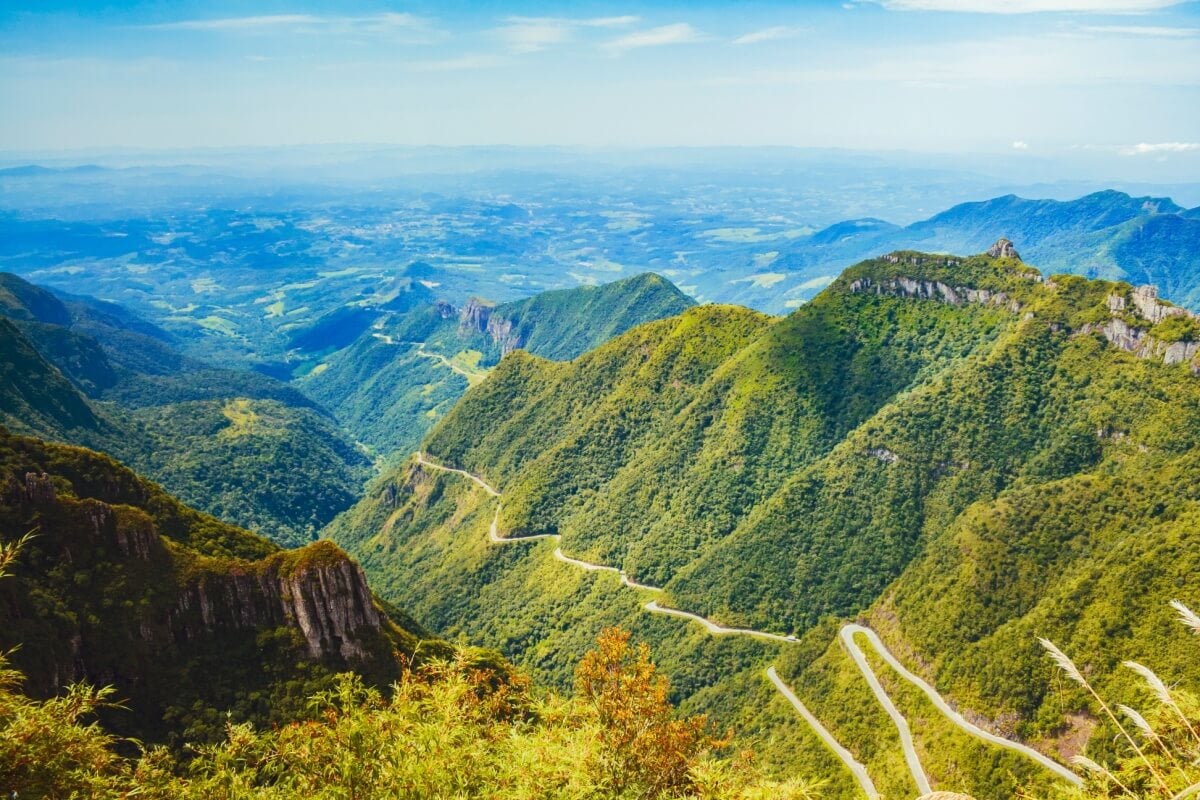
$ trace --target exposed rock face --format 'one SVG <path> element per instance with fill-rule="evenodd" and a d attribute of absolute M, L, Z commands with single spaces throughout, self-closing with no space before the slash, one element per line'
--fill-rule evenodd
<path fill-rule="evenodd" d="M 1020 257 L 1011 241 L 1006 238 L 999 238 L 986 252 L 987 255 L 994 258 L 1008 258 L 1020 260 Z"/>
<path fill-rule="evenodd" d="M 471 298 L 459 312 L 460 329 L 466 332 L 488 335 L 500 348 L 502 355 L 522 347 L 524 343 L 520 335 L 514 332 L 515 321 L 494 314 L 494 306 L 478 298 Z"/>
<path fill-rule="evenodd" d="M 27 472 L 22 480 L 15 475 L 10 476 L 4 498 L 5 503 L 19 505 L 35 505 L 52 502 L 56 499 L 56 493 L 49 475 L 45 473 Z"/>
<path fill-rule="evenodd" d="M 304 638 L 309 656 L 315 658 L 338 656 L 347 661 L 363 660 L 368 654 L 362 643 L 364 633 L 377 631 L 382 623 L 360 568 L 329 543 L 319 542 L 309 546 L 326 550 L 310 560 L 316 563 L 289 571 L 285 567 L 287 558 L 295 558 L 293 554 L 273 558 L 259 571 L 205 576 L 185 587 L 166 622 L 170 637 L 179 642 L 201 639 L 218 630 L 242 630 L 285 626 L 299 629 Z"/>
<path fill-rule="evenodd" d="M 973 303 L 1003 307 L 1014 313 L 1019 312 L 1022 307 L 1016 300 L 1010 300 L 1005 292 L 961 286 L 952 287 L 942 282 L 922 281 L 901 277 L 876 283 L 868 278 L 857 279 L 851 283 L 849 288 L 851 292 L 869 292 L 875 294 L 934 300 L 956 306 Z"/>
<path fill-rule="evenodd" d="M 486 333 L 488 324 L 494 307 L 478 298 L 471 297 L 459 313 L 460 323 L 460 329 L 482 333 Z"/>
<path fill-rule="evenodd" d="M 490 318 L 487 327 L 487 333 L 500 348 L 502 355 L 524 346 L 520 334 L 513 331 L 514 325 L 513 321 L 493 314 Z"/>
<path fill-rule="evenodd" d="M 1149 285 L 1143 285 L 1134 289 L 1131 295 L 1133 304 L 1140 314 L 1154 325 L 1171 316 L 1178 316 L 1189 315 L 1185 309 L 1165 304 L 1159 301 L 1156 287 Z"/>
<path fill-rule="evenodd" d="M 441 319 L 448 319 L 454 316 L 456 312 L 455 308 L 452 304 L 445 300 L 437 300 L 435 303 L 435 311 Z"/>
<path fill-rule="evenodd" d="M 1150 335 L 1146 331 L 1131 326 L 1122 319 L 1115 317 L 1102 325 L 1090 324 L 1084 326 L 1077 332 L 1081 334 L 1100 333 L 1109 342 L 1120 349 L 1145 359 L 1161 360 L 1166 365 L 1192 362 L 1200 351 L 1200 342 L 1164 342 Z M 1200 365 L 1192 364 L 1192 372 L 1200 375 Z"/>
<path fill-rule="evenodd" d="M 1098 333 L 1115 346 L 1140 358 L 1158 360 L 1168 365 L 1190 363 L 1193 374 L 1200 374 L 1200 342 L 1167 342 L 1150 335 L 1148 328 L 1172 316 L 1200 317 L 1184 309 L 1161 302 L 1154 286 L 1140 286 L 1130 292 L 1129 298 L 1115 293 L 1108 295 L 1106 305 L 1113 318 L 1103 323 L 1090 323 L 1075 331 L 1075 335 Z M 1005 308 L 1014 313 L 1022 311 L 1021 304 L 1009 298 L 1005 292 L 961 286 L 952 286 L 939 282 L 900 277 L 877 282 L 867 278 L 857 279 L 850 284 L 849 291 L 938 301 L 956 306 L 968 303 L 977 303 Z M 1131 311 L 1148 322 L 1144 328 L 1129 323 L 1126 318 Z M 1050 290 L 1058 287 L 1048 280 L 1045 284 Z M 1058 331 L 1062 326 L 1051 322 L 1051 328 Z M 893 263 L 901 263 L 903 257 L 897 257 Z"/>
<path fill-rule="evenodd" d="M 71 564 L 84 571 L 98 569 L 127 576 L 130 603 L 112 605 L 83 591 L 76 599 L 62 598 L 65 619 L 93 621 L 71 623 L 68 630 L 59 630 L 59 642 L 70 642 L 70 648 L 56 646 L 40 674 L 29 676 L 39 692 L 51 693 L 68 682 L 82 680 L 103 684 L 121 680 L 107 665 L 113 652 L 141 652 L 172 660 L 179 648 L 233 635 L 255 636 L 260 630 L 293 629 L 303 638 L 304 654 L 313 659 L 332 659 L 340 665 L 373 664 L 380 651 L 370 647 L 383 637 L 386 622 L 378 611 L 361 568 L 331 542 L 319 541 L 299 550 L 278 552 L 258 562 L 209 558 L 184 553 L 162 538 L 150 516 L 140 508 L 69 496 L 57 497 L 50 476 L 31 472 L 22 477 L 8 476 L 0 509 L 39 528 L 37 546 L 49 564 Z M 19 619 L 33 612 L 21 603 L 6 611 Z"/>
<path fill-rule="evenodd" d="M 889 449 L 876 447 L 867 449 L 865 454 L 878 460 L 890 464 L 895 463 L 899 460 L 899 456 Z"/>
<path fill-rule="evenodd" d="M 1200 353 L 1200 342 L 1177 341 L 1168 343 L 1151 335 L 1145 329 L 1171 317 L 1184 316 L 1196 319 L 1197 315 L 1179 307 L 1169 305 L 1160 301 L 1155 286 L 1143 285 L 1132 290 L 1127 298 L 1120 294 L 1112 293 L 1107 296 L 1106 305 L 1113 318 L 1102 324 L 1093 323 L 1083 326 L 1077 333 L 1082 334 L 1100 333 L 1111 344 L 1140 358 L 1159 360 L 1168 365 L 1193 362 Z M 1130 310 L 1147 322 L 1146 328 L 1131 325 L 1126 319 Z M 1200 364 L 1192 363 L 1191 367 L 1193 374 L 1200 374 Z"/>

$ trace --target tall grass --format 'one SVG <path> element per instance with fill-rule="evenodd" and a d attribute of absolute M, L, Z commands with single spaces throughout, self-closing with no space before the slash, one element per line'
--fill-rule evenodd
<path fill-rule="evenodd" d="M 1123 704 L 1109 705 L 1068 656 L 1051 641 L 1041 638 L 1041 643 L 1057 666 L 1072 680 L 1085 689 L 1118 732 L 1118 757 L 1106 765 L 1079 754 L 1072 761 L 1086 777 L 1083 788 L 1063 790 L 1065 797 L 1088 799 L 1117 797 L 1174 800 L 1200 796 L 1200 704 L 1195 695 L 1182 689 L 1170 687 L 1148 667 L 1131 660 L 1122 665 L 1141 677 L 1154 703 L 1141 710 Z M 1171 602 L 1180 622 L 1195 634 L 1200 635 L 1200 616 L 1176 599 Z"/>

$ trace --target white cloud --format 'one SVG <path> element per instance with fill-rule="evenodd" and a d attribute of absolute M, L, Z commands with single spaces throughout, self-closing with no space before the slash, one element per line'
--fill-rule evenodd
<path fill-rule="evenodd" d="M 1106 25 L 1094 25 L 1092 26 L 1082 26 L 1082 30 L 1089 33 L 1109 35 L 1178 38 L 1189 38 L 1200 36 L 1200 28 L 1181 28 L 1162 26 L 1128 26 Z"/>
<path fill-rule="evenodd" d="M 407 38 L 411 42 L 427 42 L 435 38 L 430 20 L 407 13 L 387 12 L 356 17 L 344 16 L 323 17 L 316 14 L 267 14 L 255 17 L 221 17 L 205 19 L 182 19 L 177 22 L 142 26 L 149 29 L 199 31 L 215 34 L 248 35 L 292 34 L 327 34 Z"/>
<path fill-rule="evenodd" d="M 639 18 L 634 16 L 614 16 L 580 19 L 545 17 L 511 17 L 506 20 L 506 24 L 493 31 L 506 45 L 511 52 L 520 54 L 540 51 L 552 46 L 563 44 L 573 39 L 576 31 L 581 28 L 616 28 L 635 24 Z"/>
<path fill-rule="evenodd" d="M 833 275 L 826 275 L 824 276 L 819 276 L 799 284 L 795 287 L 789 293 L 799 290 L 809 290 L 822 288 L 832 283 L 837 277 Z"/>
<path fill-rule="evenodd" d="M 504 64 L 504 59 L 494 55 L 486 54 L 466 54 L 461 56 L 439 59 L 410 62 L 408 66 L 415 71 L 426 72 L 440 72 L 491 68 Z"/>
<path fill-rule="evenodd" d="M 1026 142 L 1022 140 L 1017 140 L 1012 142 L 1012 148 L 1016 150 L 1024 151 L 1029 149 L 1030 145 Z"/>
<path fill-rule="evenodd" d="M 364 16 L 323 16 L 308 14 L 283 14 L 184 20 L 147 26 L 152 28 L 222 32 L 262 32 L 282 30 L 365 32 L 385 33 L 391 31 L 424 27 L 428 23 L 425 19 L 406 13 L 389 12 Z"/>
<path fill-rule="evenodd" d="M 604 43 L 601 48 L 613 54 L 623 53 L 633 49 L 691 43 L 701 41 L 707 38 L 688 23 L 676 23 L 638 31 L 617 38 Z"/>
<path fill-rule="evenodd" d="M 714 85 L 784 85 L 853 83 L 874 84 L 898 84 L 914 88 L 947 90 L 951 89 L 1024 86 L 1040 87 L 1053 86 L 1157 86 L 1167 83 L 1176 86 L 1200 86 L 1200 51 L 1191 40 L 1127 38 L 1113 40 L 1094 37 L 1046 34 L 1020 36 L 1006 35 L 991 39 L 963 39 L 934 48 L 919 44 L 902 44 L 880 52 L 847 49 L 840 60 L 794 69 L 753 71 L 709 80 Z"/>
<path fill-rule="evenodd" d="M 1147 12 L 1180 4 L 1183 0 L 875 0 L 888 10 L 907 11 L 933 11 L 974 13 L 1007 14 L 1050 12 L 1135 13 Z"/>
<path fill-rule="evenodd" d="M 147 27 L 164 29 L 230 31 L 260 30 L 273 28 L 303 26 L 320 24 L 323 18 L 306 14 L 283 14 L 277 15 L 188 20 L 152 25 Z"/>
<path fill-rule="evenodd" d="M 623 15 L 625 16 L 602 17 L 587 19 L 579 21 L 579 24 L 590 27 L 610 28 L 615 27 L 623 27 L 634 24 L 640 21 L 639 17 L 631 15 Z"/>
<path fill-rule="evenodd" d="M 1162 143 L 1141 143 L 1120 148 L 1120 152 L 1125 155 L 1164 155 L 1168 154 L 1200 151 L 1200 143 L 1186 142 L 1166 142 Z"/>
<path fill-rule="evenodd" d="M 798 33 L 799 29 L 787 26 L 773 26 L 741 35 L 731 42 L 735 45 L 748 45 L 768 41 L 784 39 L 793 37 Z"/>
<path fill-rule="evenodd" d="M 546 19 L 513 19 L 510 23 L 495 30 L 495 34 L 505 43 L 509 50 L 515 53 L 526 53 L 539 51 L 553 45 L 561 44 L 569 40 L 572 34 L 572 26 L 562 20 Z"/>

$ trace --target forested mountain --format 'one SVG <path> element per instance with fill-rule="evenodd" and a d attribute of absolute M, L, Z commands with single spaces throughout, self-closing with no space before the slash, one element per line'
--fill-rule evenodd
<path fill-rule="evenodd" d="M 1105 753 L 1112 730 L 1079 688 L 1058 684 L 1036 640 L 1046 635 L 1076 655 L 1105 689 L 1127 693 L 1133 685 L 1114 668 L 1124 658 L 1146 663 L 1169 682 L 1200 680 L 1195 658 L 1172 645 L 1171 599 L 1200 606 L 1193 576 L 1199 571 L 1197 483 L 1200 323 L 1187 313 L 1130 284 L 1042 274 L 1013 258 L 939 256 L 904 251 L 855 265 L 810 303 L 780 321 L 735 307 L 705 306 L 633 329 L 569 364 L 511 353 L 436 426 L 421 447 L 439 461 L 485 477 L 503 496 L 496 527 L 503 538 L 555 533 L 570 557 L 623 569 L 631 580 L 666 587 L 658 601 L 723 623 L 796 636 L 797 645 L 709 637 L 677 620 L 648 616 L 615 576 L 573 570 L 551 559 L 550 543 L 496 548 L 487 538 L 495 501 L 460 478 L 409 462 L 375 484 L 367 499 L 332 523 L 329 535 L 360 559 L 382 595 L 408 605 L 436 630 L 493 644 L 544 679 L 561 682 L 592 632 L 615 619 L 656 642 L 685 709 L 707 709 L 766 741 L 765 759 L 831 775 L 835 793 L 853 793 L 809 731 L 766 693 L 758 671 L 773 662 L 808 706 L 864 762 L 886 795 L 916 793 L 885 731 L 892 730 L 834 636 L 833 620 L 864 616 L 895 651 L 972 716 L 1063 758 L 1081 750 Z M 918 732 L 937 782 L 987 797 L 1005 797 L 1034 776 L 932 724 Z"/>
<path fill-rule="evenodd" d="M 137 467 L 195 506 L 292 546 L 309 542 L 326 522 L 356 499 L 369 471 L 369 463 L 316 404 L 290 386 L 257 373 L 212 367 L 178 354 L 167 334 L 115 305 L 87 299 L 64 299 L 11 275 L 0 273 L 0 360 L 7 379 L 0 393 L 0 422 L 19 432 L 99 449 Z"/>
<path fill-rule="evenodd" d="M 361 308 L 338 311 L 299 337 L 320 351 L 322 341 L 338 351 L 322 359 L 297 385 L 330 410 L 353 435 L 383 456 L 406 455 L 473 382 L 477 382 L 508 352 L 519 349 L 557 360 L 570 360 L 638 324 L 675 315 L 695 303 L 663 277 L 648 273 L 607 284 L 547 292 L 523 300 L 497 305 L 473 297 L 461 309 L 444 302 L 420 302 L 421 295 L 433 295 L 418 284 L 411 301 L 366 311 Z"/>
<path fill-rule="evenodd" d="M 316 542 L 296 551 L 283 551 L 265 539 L 192 510 L 108 457 L 85 449 L 46 443 L 0 431 L 0 541 L 7 547 L 29 534 L 8 577 L 0 582 L 0 646 L 10 663 L 26 673 L 25 692 L 41 697 L 53 695 L 75 680 L 113 686 L 127 708 L 106 710 L 102 717 L 108 729 L 154 742 L 175 741 L 184 734 L 194 743 L 223 738 L 227 710 L 235 721 L 282 722 L 305 714 L 305 699 L 317 689 L 330 686 L 334 672 L 353 668 L 373 685 L 383 686 L 400 675 L 401 658 L 449 653 L 451 649 L 374 599 L 358 566 L 330 542 Z"/>
<path fill-rule="evenodd" d="M 579 664 L 574 698 L 536 692 L 494 652 L 447 645 L 371 594 L 360 567 L 327 540 L 289 551 L 189 508 L 100 453 L 12 435 L 0 427 L 0 786 L 14 797 L 278 798 L 507 796 L 727 800 L 762 798 L 812 800 L 816 781 L 764 779 L 749 754 L 719 761 L 727 741 L 701 717 L 677 717 L 647 649 L 616 629 L 606 631 Z"/>
<path fill-rule="evenodd" d="M 774 311 L 783 311 L 815 293 L 851 263 L 891 250 L 912 249 L 944 253 L 981 252 L 1000 234 L 1012 239 L 1023 258 L 1048 272 L 1067 272 L 1088 277 L 1156 285 L 1160 293 L 1191 309 L 1200 310 L 1200 226 L 1195 209 L 1188 211 L 1164 197 L 1132 197 L 1122 192 L 1109 190 L 1066 201 L 1023 198 L 1013 195 L 957 205 L 929 218 L 901 228 L 876 219 L 848 220 L 796 239 L 758 270 L 759 280 L 739 278 L 740 290 L 731 295 L 739 301 Z M 705 296 L 716 296 L 714 287 L 706 287 Z"/>

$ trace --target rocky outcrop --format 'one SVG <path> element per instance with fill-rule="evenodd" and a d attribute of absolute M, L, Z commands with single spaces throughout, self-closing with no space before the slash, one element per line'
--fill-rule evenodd
<path fill-rule="evenodd" d="M 986 251 L 986 255 L 995 258 L 1009 258 L 1019 260 L 1021 259 L 1015 248 L 1014 244 L 1008 239 L 1003 237 L 998 240 Z"/>
<path fill-rule="evenodd" d="M 380 666 L 391 648 L 379 648 L 388 624 L 377 608 L 361 568 L 330 541 L 318 541 L 298 550 L 280 551 L 259 561 L 200 556 L 162 538 L 150 514 L 138 507 L 56 494 L 51 477 L 30 471 L 22 476 L 9 475 L 0 494 L 0 517 L 12 531 L 36 530 L 36 548 L 47 569 L 69 564 L 73 574 L 88 577 L 83 584 L 46 585 L 38 596 L 53 597 L 58 616 L 53 640 L 22 640 L 22 651 L 37 651 L 43 671 L 30 677 L 38 692 L 48 694 L 69 682 L 122 683 L 131 667 L 113 668 L 114 653 L 153 654 L 155 658 L 176 660 L 180 653 L 245 636 L 252 641 L 262 631 L 289 629 L 296 633 L 297 657 L 331 661 L 338 666 Z M 31 620 L 41 613 L 25 600 L 0 597 L 0 620 Z M 1 587 L 24 597 L 20 577 Z M 4 640 L 0 647 L 11 647 L 19 642 Z M 108 583 L 92 584 L 102 575 Z"/>
<path fill-rule="evenodd" d="M 185 586 L 166 620 L 167 634 L 177 643 L 200 640 L 217 632 L 285 627 L 297 629 L 303 636 L 308 656 L 317 659 L 333 657 L 351 662 L 369 657 L 363 639 L 378 632 L 383 624 L 360 567 L 329 542 L 317 542 L 301 550 L 275 556 L 254 570 L 207 574 Z M 300 566 L 289 568 L 290 561 L 300 561 Z"/>
<path fill-rule="evenodd" d="M 1132 289 L 1127 296 L 1114 292 L 1106 297 L 1106 306 L 1112 316 L 1107 322 L 1086 324 L 1077 331 L 1078 335 L 1100 334 L 1113 346 L 1141 358 L 1161 361 L 1167 365 L 1189 363 L 1193 374 L 1200 374 L 1200 363 L 1195 363 L 1200 350 L 1200 342 L 1188 341 L 1166 342 L 1150 334 L 1149 328 L 1169 318 L 1178 316 L 1198 319 L 1198 315 L 1159 300 L 1156 286 L 1144 285 Z M 1146 326 L 1131 324 L 1130 317 L 1146 321 Z"/>
<path fill-rule="evenodd" d="M 510 319 L 493 314 L 489 320 L 486 332 L 499 347 L 503 355 L 522 347 L 524 343 L 520 334 L 514 331 L 514 322 Z"/>
<path fill-rule="evenodd" d="M 494 306 L 478 298 L 472 297 L 459 312 L 460 328 L 465 331 L 480 333 L 486 333 L 488 325 Z"/>
<path fill-rule="evenodd" d="M 486 335 L 497 345 L 503 355 L 522 347 L 524 343 L 520 334 L 514 332 L 515 325 L 514 320 L 494 314 L 495 306 L 478 298 L 471 298 L 458 313 L 461 331 Z M 440 314 L 446 319 L 448 315 L 439 310 Z"/>
<path fill-rule="evenodd" d="M 1126 311 L 1131 306 L 1142 317 L 1152 324 L 1156 324 L 1172 316 L 1196 316 L 1182 308 L 1161 302 L 1158 298 L 1157 288 L 1152 285 L 1145 285 L 1134 288 L 1131 292 L 1128 303 L 1124 296 L 1117 294 L 1110 294 L 1107 298 L 1107 305 L 1110 311 L 1115 314 Z"/>
<path fill-rule="evenodd" d="M 4 503 L 15 505 L 30 506 L 53 502 L 56 498 L 56 494 L 53 484 L 49 475 L 45 473 L 27 472 L 21 480 L 17 475 L 10 475 L 4 495 Z"/>
<path fill-rule="evenodd" d="M 889 449 L 876 447 L 877 448 L 870 448 L 865 451 L 865 455 L 872 457 L 885 463 L 891 464 L 895 463 L 899 460 L 899 456 Z"/>
<path fill-rule="evenodd" d="M 448 319 L 454 316 L 456 312 L 455 308 L 452 304 L 445 300 L 437 300 L 434 305 L 435 313 L 442 319 Z"/>
<path fill-rule="evenodd" d="M 1200 342 L 1164 342 L 1149 334 L 1146 330 L 1131 326 L 1121 318 L 1114 318 L 1102 324 L 1086 324 L 1077 333 L 1081 335 L 1099 333 L 1111 344 L 1140 358 L 1158 360 L 1168 365 L 1192 362 L 1200 352 Z M 1192 363 L 1192 372 L 1200 375 L 1200 364 Z"/>
<path fill-rule="evenodd" d="M 856 279 L 849 285 L 849 290 L 856 293 L 865 292 L 883 295 L 920 299 L 934 300 L 957 306 L 972 303 L 1006 308 L 1013 313 L 1019 312 L 1023 306 L 1015 300 L 1011 300 L 1005 292 L 962 286 L 951 286 L 939 281 L 919 280 L 903 277 L 876 282 L 869 278 Z"/>

